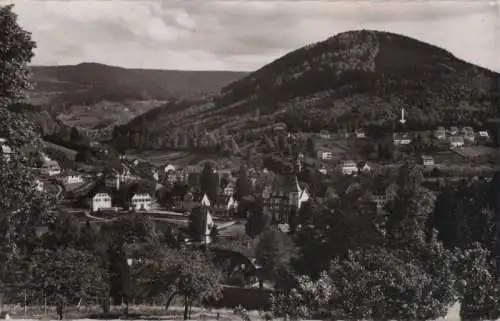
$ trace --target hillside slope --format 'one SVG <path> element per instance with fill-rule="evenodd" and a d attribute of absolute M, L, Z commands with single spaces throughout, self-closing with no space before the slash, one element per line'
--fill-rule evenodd
<path fill-rule="evenodd" d="M 240 72 L 218 71 L 192 71 L 129 69 L 93 63 L 84 63 L 72 66 L 32 66 L 34 88 L 29 93 L 29 102 L 43 107 L 55 116 L 72 125 L 92 128 L 93 127 L 101 128 L 119 123 L 124 123 L 148 110 L 159 106 L 172 99 L 195 96 L 219 91 L 222 87 L 242 77 L 247 73 Z"/>
<path fill-rule="evenodd" d="M 194 146 L 201 140 L 221 142 L 234 134 L 238 140 L 258 139 L 260 131 L 264 131 L 278 121 L 283 121 L 307 131 L 330 130 L 353 130 L 358 127 L 388 129 L 397 126 L 401 108 L 405 108 L 408 120 L 406 128 L 432 128 L 439 124 L 467 124 L 480 126 L 490 117 L 497 117 L 498 111 L 495 102 L 498 90 L 498 74 L 458 59 L 445 50 L 411 38 L 387 32 L 363 30 L 341 33 L 324 41 L 301 48 L 286 55 L 222 89 L 218 95 L 203 100 L 182 102 L 183 107 L 163 106 L 153 110 L 117 129 L 114 137 L 124 145 L 158 148 L 173 146 L 177 140 L 187 140 Z"/>

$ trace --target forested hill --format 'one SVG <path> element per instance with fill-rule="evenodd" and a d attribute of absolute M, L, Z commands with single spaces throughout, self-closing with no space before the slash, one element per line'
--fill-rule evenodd
<path fill-rule="evenodd" d="M 437 125 L 464 124 L 479 126 L 498 114 L 496 99 L 498 88 L 498 74 L 456 58 L 450 52 L 426 43 L 404 36 L 386 32 L 362 30 L 341 33 L 324 41 L 301 48 L 286 55 L 224 88 L 214 98 L 183 103 L 189 105 L 180 111 L 170 105 L 161 107 L 133 121 L 115 132 L 116 137 L 126 143 L 133 134 L 131 145 L 144 144 L 154 147 L 167 146 L 180 135 L 191 135 L 193 128 L 198 128 L 198 132 L 209 131 L 210 135 L 224 138 L 233 133 L 240 133 L 244 137 L 278 121 L 284 120 L 305 130 L 329 129 L 333 131 L 358 127 L 393 127 L 397 122 L 402 106 L 407 111 L 407 128 L 424 127 L 433 127 Z M 137 132 L 144 132 L 138 139 Z"/>
<path fill-rule="evenodd" d="M 70 125 L 96 129 L 127 122 L 131 119 L 170 100 L 216 93 L 224 86 L 245 76 L 246 72 L 218 71 L 197 71 L 130 69 L 94 63 L 82 63 L 77 65 L 55 66 L 35 66 L 31 67 L 34 88 L 28 93 L 30 103 L 41 106 L 55 117 L 59 118 Z"/>
<path fill-rule="evenodd" d="M 57 93 L 55 102 L 79 102 L 83 99 L 91 101 L 109 100 L 113 101 L 134 100 L 164 100 L 219 91 L 221 87 L 244 76 L 246 72 L 218 71 L 153 70 L 145 69 L 131 69 L 95 63 L 83 63 L 76 65 L 54 66 L 35 66 L 31 68 L 35 85 L 31 95 L 35 97 L 49 93 Z"/>

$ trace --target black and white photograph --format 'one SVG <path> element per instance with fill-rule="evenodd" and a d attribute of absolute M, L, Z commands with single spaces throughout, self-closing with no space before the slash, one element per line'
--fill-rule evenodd
<path fill-rule="evenodd" d="M 280 0 L 0 0 L 0 319 L 35 320 L 152 320 L 291 321 L 295 320 L 406 321 L 457 321 L 500 320 L 500 0 Z"/>

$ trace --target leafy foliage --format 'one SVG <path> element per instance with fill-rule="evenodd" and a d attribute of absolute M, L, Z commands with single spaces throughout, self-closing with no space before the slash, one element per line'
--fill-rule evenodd
<path fill-rule="evenodd" d="M 50 201 L 46 196 L 36 190 L 34 182 L 38 174 L 36 169 L 29 167 L 31 160 L 23 155 L 23 150 L 40 151 L 40 142 L 36 130 L 31 122 L 21 113 L 12 112 L 8 107 L 23 98 L 24 90 L 30 87 L 28 64 L 31 60 L 35 46 L 30 34 L 22 29 L 17 23 L 17 15 L 12 11 L 13 5 L 0 7 L 0 65 L 0 123 L 0 135 L 12 149 L 12 154 L 9 161 L 3 157 L 0 160 L 0 179 L 2 183 L 0 189 L 0 244 L 1 250 L 0 261 L 6 261 L 6 257 L 16 248 L 20 251 L 16 254 L 27 254 L 33 249 L 35 242 L 35 226 L 51 220 L 47 210 Z"/>
<path fill-rule="evenodd" d="M 0 25 L 2 26 L 0 36 L 0 68 L 2 76 L 0 82 L 0 107 L 4 108 L 10 104 L 16 102 L 24 97 L 24 91 L 30 88 L 30 84 L 28 79 L 30 74 L 28 64 L 34 55 L 33 50 L 36 46 L 35 42 L 31 38 L 31 34 L 20 27 L 17 22 L 17 16 L 13 11 L 13 5 L 9 5 L 0 7 Z"/>
<path fill-rule="evenodd" d="M 211 202 L 213 202 L 216 200 L 218 189 L 219 184 L 218 180 L 218 176 L 215 172 L 212 162 L 206 162 L 204 167 L 200 176 L 200 189 L 202 194 L 206 194 Z"/>
<path fill-rule="evenodd" d="M 245 167 L 241 167 L 240 169 L 238 178 L 235 185 L 235 193 L 234 191 L 235 200 L 240 201 L 246 196 L 250 195 L 252 191 L 252 184 L 248 176 L 248 172 L 246 168 Z"/>
<path fill-rule="evenodd" d="M 207 300 L 216 300 L 220 298 L 222 289 L 221 284 L 223 276 L 219 270 L 213 264 L 210 257 L 205 253 L 191 249 L 184 248 L 179 250 L 162 250 L 152 266 L 150 275 L 154 275 L 147 284 L 150 288 L 157 289 L 158 293 L 166 293 L 168 298 L 167 307 L 175 296 L 183 297 L 185 306 L 184 319 L 190 319 L 190 309 L 193 303 L 197 302 L 202 303 L 207 302 Z"/>
<path fill-rule="evenodd" d="M 493 72 L 462 61 L 443 49 L 397 34 L 368 30 L 359 30 L 340 33 L 324 41 L 303 47 L 287 54 L 273 62 L 222 89 L 217 95 L 201 100 L 189 101 L 151 110 L 143 127 L 138 117 L 115 133 L 115 140 L 125 140 L 130 147 L 146 145 L 150 148 L 186 149 L 207 152 L 219 152 L 226 141 L 233 139 L 241 146 L 243 142 L 261 142 L 266 136 L 275 134 L 273 129 L 276 123 L 284 123 L 290 127 L 308 132 L 326 130 L 334 132 L 351 131 L 362 128 L 371 134 L 376 133 L 391 132 L 400 128 L 397 121 L 401 106 L 407 106 L 408 120 L 405 124 L 405 130 L 428 130 L 440 125 L 449 126 L 453 124 L 490 127 L 487 121 L 497 115 L 497 74 Z M 389 148 L 380 152 L 381 156 L 388 157 L 391 153 Z M 201 144 L 206 137 L 212 137 L 209 146 Z M 262 149 L 269 153 L 269 144 L 263 144 Z M 259 118 L 255 119 L 256 110 L 259 110 Z M 175 131 L 169 130 L 175 124 Z"/>
<path fill-rule="evenodd" d="M 461 293 L 462 295 L 460 315 L 462 319 L 467 320 L 488 319 L 492 320 L 498 318 L 500 315 L 499 305 L 500 301 L 500 295 L 498 285 L 498 280 L 495 275 L 495 261 L 490 252 L 478 243 L 474 243 L 464 251 L 461 257 L 461 263 L 458 274 L 461 276 Z"/>
<path fill-rule="evenodd" d="M 238 209 L 238 211 L 244 211 L 246 210 L 248 218 L 245 227 L 245 231 L 247 235 L 254 239 L 259 235 L 265 231 L 270 225 L 272 220 L 270 213 L 263 209 L 262 201 L 254 199 L 242 203 Z"/>
<path fill-rule="evenodd" d="M 309 317 L 327 314 L 335 318 L 372 319 L 400 319 L 404 320 L 419 319 L 425 320 L 443 316 L 446 312 L 448 307 L 455 299 L 455 292 L 454 257 L 452 253 L 442 251 L 436 243 L 437 247 L 431 246 L 435 252 L 426 252 L 427 256 L 434 253 L 433 262 L 426 263 L 418 259 L 411 259 L 411 255 L 416 254 L 405 250 L 390 250 L 380 247 L 370 249 L 350 251 L 346 259 L 334 259 L 328 272 L 322 272 L 317 280 L 314 281 L 304 275 L 297 280 L 297 285 L 289 294 L 276 297 L 275 308 L 275 313 L 279 315 L 286 313 L 303 317 Z"/>
<path fill-rule="evenodd" d="M 273 229 L 270 229 L 263 233 L 260 238 L 256 250 L 256 257 L 257 261 L 262 267 L 262 275 L 267 279 L 273 281 L 279 281 L 280 277 L 291 272 L 291 262 L 295 255 L 295 247 L 289 235 Z"/>
<path fill-rule="evenodd" d="M 29 282 L 27 288 L 31 295 L 41 297 L 46 297 L 48 303 L 57 305 L 57 311 L 61 320 L 63 316 L 63 308 L 65 304 L 73 304 L 81 298 L 93 298 L 101 295 L 105 288 L 103 277 L 101 271 L 98 267 L 97 261 L 92 255 L 69 248 L 60 248 L 52 251 L 42 250 L 36 251 L 33 258 L 34 264 L 33 271 Z"/>

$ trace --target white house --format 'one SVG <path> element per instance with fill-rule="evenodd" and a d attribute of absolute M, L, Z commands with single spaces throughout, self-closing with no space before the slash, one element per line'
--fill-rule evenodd
<path fill-rule="evenodd" d="M 49 168 L 48 172 L 49 176 L 56 176 L 61 174 L 61 170 L 59 166 L 54 164 L 54 165 L 49 166 Z"/>
<path fill-rule="evenodd" d="M 5 160 L 8 161 L 11 159 L 12 154 L 12 150 L 10 146 L 8 145 L 7 144 L 7 140 L 4 138 L 0 138 L 0 148 L 2 153 Z"/>
<path fill-rule="evenodd" d="M 56 176 L 61 174 L 61 169 L 57 161 L 51 160 L 45 164 L 44 165 L 42 169 L 42 173 L 43 173 L 50 176 Z"/>
<path fill-rule="evenodd" d="M 96 193 L 92 199 L 92 211 L 95 212 L 101 209 L 107 209 L 112 207 L 111 197 L 109 194 L 105 193 Z"/>
<path fill-rule="evenodd" d="M 361 130 L 358 130 L 355 132 L 356 138 L 360 139 L 362 138 L 366 138 L 366 132 L 365 134 L 364 130 L 360 129 Z"/>
<path fill-rule="evenodd" d="M 67 184 L 73 184 L 82 183 L 84 181 L 82 176 L 80 175 L 68 175 L 67 177 L 66 175 L 65 182 Z"/>
<path fill-rule="evenodd" d="M 464 138 L 461 136 L 454 136 L 450 137 L 450 143 L 451 147 L 456 148 L 464 146 Z"/>
<path fill-rule="evenodd" d="M 147 210 L 151 209 L 153 201 L 151 196 L 149 194 L 145 193 L 141 193 L 139 194 L 134 194 L 131 199 L 131 201 L 133 209 L 137 211 L 142 210 Z"/>
<path fill-rule="evenodd" d="M 440 140 L 444 140 L 446 137 L 446 131 L 444 127 L 440 126 L 440 128 L 439 126 L 435 132 L 435 137 Z"/>
<path fill-rule="evenodd" d="M 489 136 L 488 132 L 483 130 L 484 131 L 479 131 L 479 136 L 482 138 L 487 138 L 485 139 L 489 138 Z"/>
<path fill-rule="evenodd" d="M 434 160 L 432 156 L 424 155 L 421 158 L 422 164 L 425 166 L 433 166 L 434 164 Z"/>
<path fill-rule="evenodd" d="M 319 150 L 318 155 L 321 160 L 330 160 L 334 157 L 333 156 L 332 152 L 328 151 L 320 151 Z"/>
<path fill-rule="evenodd" d="M 356 162 L 352 161 L 353 160 L 350 160 L 342 162 L 341 169 L 342 173 L 345 175 L 352 175 L 357 173 L 358 172 L 358 168 Z"/>
<path fill-rule="evenodd" d="M 332 136 L 329 131 L 322 130 L 321 132 L 320 130 L 319 136 L 320 138 L 325 139 L 331 139 L 332 137 Z"/>
<path fill-rule="evenodd" d="M 409 133 L 394 133 L 393 136 L 393 141 L 395 145 L 406 145 L 410 144 L 412 140 L 408 134 Z"/>

